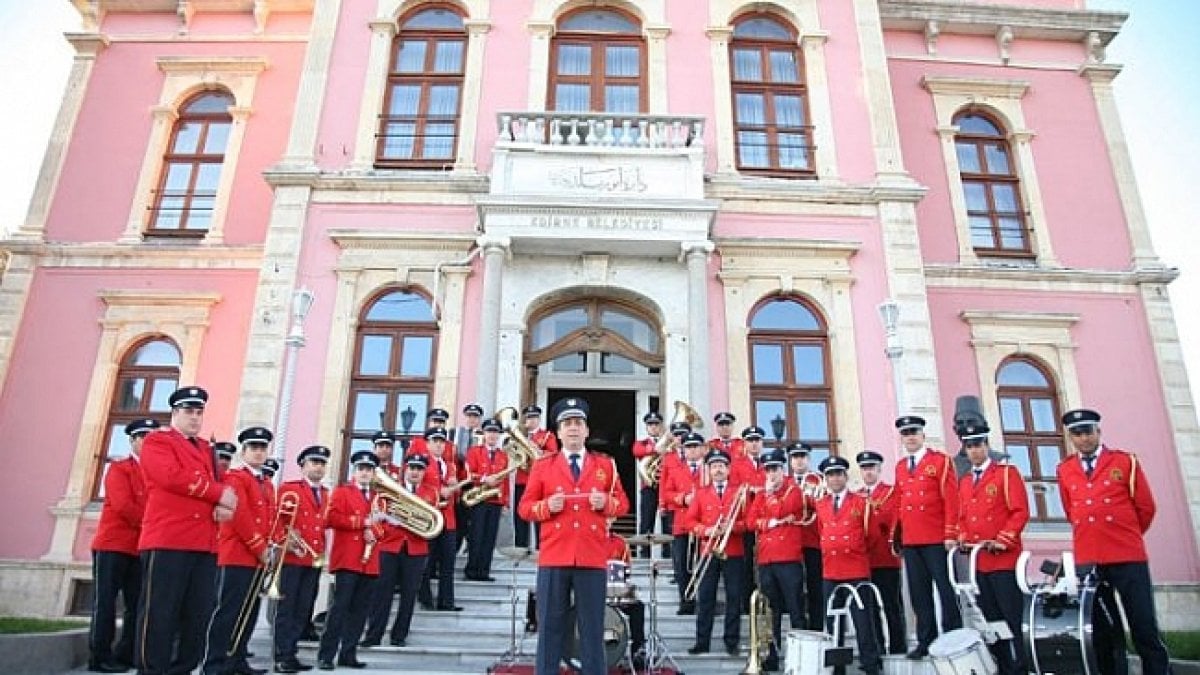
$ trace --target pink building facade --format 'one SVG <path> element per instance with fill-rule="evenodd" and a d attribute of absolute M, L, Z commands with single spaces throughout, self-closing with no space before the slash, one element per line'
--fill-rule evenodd
<path fill-rule="evenodd" d="M 632 494 L 636 478 L 629 447 L 645 412 L 685 400 L 708 418 L 721 410 L 827 453 L 898 452 L 892 421 L 899 411 L 926 416 L 932 445 L 958 450 L 950 422 L 958 395 L 977 395 L 993 427 L 992 439 L 1035 485 L 1027 547 L 1049 555 L 1070 545 L 1054 482 L 1054 466 L 1069 450 L 1057 416 L 1083 404 L 1103 412 L 1105 441 L 1139 453 L 1159 503 L 1148 539 L 1166 627 L 1195 627 L 1184 608 L 1199 595 L 1197 422 L 1166 291 L 1177 272 L 1162 266 L 1151 246 L 1110 85 L 1121 70 L 1103 55 L 1126 16 L 1088 10 L 1082 0 L 1026 0 L 989 4 L 940 0 L 618 0 L 258 0 L 254 2 L 75 0 L 83 28 L 67 36 L 78 54 L 26 222 L 6 240 L 0 299 L 0 431 L 12 467 L 30 466 L 3 478 L 7 536 L 0 540 L 0 613 L 54 615 L 72 611 L 90 575 L 89 543 L 97 521 L 105 459 L 127 453 L 118 429 L 135 415 L 160 415 L 173 385 L 199 383 L 211 392 L 205 431 L 224 441 L 251 423 L 276 427 L 288 472 L 299 449 L 315 442 L 333 447 L 337 467 L 379 427 L 418 432 L 429 407 L 546 405 L 571 392 L 593 401 L 593 433 L 606 441 Z"/>

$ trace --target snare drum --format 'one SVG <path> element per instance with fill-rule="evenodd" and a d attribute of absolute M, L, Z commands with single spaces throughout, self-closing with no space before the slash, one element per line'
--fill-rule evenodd
<path fill-rule="evenodd" d="M 785 666 L 785 675 L 822 675 L 833 672 L 833 668 L 825 666 L 825 652 L 833 646 L 833 638 L 823 632 L 799 630 L 790 630 L 785 632 L 785 646 L 784 650 Z"/>
<path fill-rule="evenodd" d="M 629 583 L 630 573 L 629 566 L 624 562 L 620 560 L 608 560 L 606 567 L 606 571 L 607 597 L 611 599 L 623 597 L 628 594 L 630 587 Z"/>
<path fill-rule="evenodd" d="M 994 675 L 999 671 L 980 633 L 972 629 L 961 628 L 944 633 L 932 642 L 929 647 L 929 655 L 937 675 Z"/>

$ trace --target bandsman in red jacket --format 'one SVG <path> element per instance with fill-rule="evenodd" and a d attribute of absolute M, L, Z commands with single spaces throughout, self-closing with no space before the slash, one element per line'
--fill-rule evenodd
<path fill-rule="evenodd" d="M 499 496 L 483 501 L 470 509 L 470 528 L 468 558 L 464 571 L 465 579 L 480 581 L 495 581 L 491 574 L 491 569 L 500 517 L 508 502 L 509 484 L 507 475 L 501 475 L 507 467 L 509 460 L 502 448 L 500 437 L 503 428 L 495 418 L 488 418 L 480 425 L 483 432 L 483 443 L 472 447 L 467 453 L 466 462 L 467 469 L 476 484 L 499 488 Z"/>
<path fill-rule="evenodd" d="M 376 546 L 385 533 L 383 523 L 389 518 L 383 501 L 371 486 L 378 460 L 373 451 L 363 450 L 351 454 L 353 472 L 351 480 L 337 487 L 331 495 L 325 522 L 333 532 L 328 570 L 334 575 L 335 583 L 333 597 L 318 650 L 318 667 L 323 670 L 331 670 L 338 666 L 361 668 L 366 665 L 357 659 L 357 646 L 364 627 L 375 581 L 379 573 L 379 552 Z"/>
<path fill-rule="evenodd" d="M 900 435 L 904 453 L 896 469 L 896 486 L 900 493 L 900 509 L 897 521 L 898 535 L 908 579 L 908 588 L 917 624 L 917 646 L 907 654 L 910 659 L 921 659 L 928 655 L 929 644 L 938 636 L 933 597 L 935 585 L 940 601 L 943 633 L 960 628 L 962 623 L 955 592 L 950 583 L 946 561 L 947 552 L 958 545 L 958 501 L 957 476 L 951 458 L 944 453 L 925 446 L 924 419 L 917 416 L 902 416 L 896 420 L 895 425 Z"/>
<path fill-rule="evenodd" d="M 743 451 L 741 456 L 732 455 L 731 480 L 740 485 L 747 485 L 751 487 L 746 508 L 747 513 L 766 481 L 766 471 L 761 462 L 765 432 L 761 427 L 752 425 L 744 428 L 740 433 Z M 755 579 L 756 555 L 756 531 L 749 526 L 743 534 L 744 562 L 743 566 L 745 577 L 743 584 L 743 613 L 749 613 L 749 597 L 757 587 Z"/>
<path fill-rule="evenodd" d="M 641 484 L 639 492 L 637 530 L 638 535 L 652 534 L 659 512 L 659 492 L 665 460 L 672 451 L 670 444 L 664 443 L 661 452 L 663 456 L 659 462 L 658 481 L 653 484 Z M 640 462 L 646 458 L 660 454 L 659 442 L 663 434 L 663 417 L 656 411 L 649 411 L 642 418 L 647 435 L 635 442 L 632 451 L 635 462 Z M 660 532 L 671 533 L 671 511 L 664 511 L 661 521 Z M 650 557 L 650 547 L 640 547 L 639 557 Z M 664 556 L 668 549 L 664 547 Z"/>
<path fill-rule="evenodd" d="M 710 484 L 697 489 L 685 515 L 687 529 L 698 540 L 700 557 L 712 556 L 699 580 L 696 592 L 696 639 L 687 652 L 692 655 L 707 653 L 710 649 L 718 580 L 723 577 L 725 587 L 725 607 L 723 637 L 726 652 L 732 656 L 739 655 L 740 630 L 743 587 L 745 578 L 742 534 L 745 530 L 746 514 L 744 509 L 747 499 L 739 499 L 742 487 L 730 480 L 731 456 L 722 450 L 710 450 L 704 459 Z M 723 551 L 716 550 L 722 535 L 715 527 L 719 524 L 730 532 Z M 685 439 L 685 444 L 704 443 L 701 435 L 694 433 Z"/>
<path fill-rule="evenodd" d="M 536 668 L 536 675 L 558 675 L 564 634 L 576 627 L 567 624 L 568 608 L 575 604 L 583 673 L 606 673 L 604 649 L 604 623 L 607 551 L 607 518 L 616 518 L 628 512 L 629 506 L 614 460 L 608 456 L 586 451 L 588 405 L 583 399 L 567 398 L 555 404 L 552 415 L 557 423 L 562 450 L 535 461 L 527 488 L 519 507 L 522 517 L 541 524 L 542 538 L 538 561 L 537 588 L 537 619 L 539 627 Z"/>
<path fill-rule="evenodd" d="M 439 408 L 431 408 L 426 414 L 426 431 L 436 428 L 443 430 L 449 439 L 451 433 L 445 428 L 449 418 L 449 413 L 445 409 Z M 429 455 L 428 444 L 424 434 L 412 439 L 404 457 L 418 454 Z"/>
<path fill-rule="evenodd" d="M 721 450 L 729 454 L 732 462 L 745 455 L 745 448 L 742 439 L 735 436 L 734 427 L 737 418 L 731 412 L 723 411 L 715 414 L 713 419 L 716 427 L 716 435 L 708 441 L 709 448 Z"/>
<path fill-rule="evenodd" d="M 455 507 L 466 476 L 450 449 L 447 431 L 444 427 L 431 427 L 425 431 L 424 438 L 428 448 L 430 464 L 424 475 L 424 482 L 432 488 L 438 496 L 438 504 L 444 520 L 443 532 L 429 542 L 430 551 L 418 598 L 422 609 L 442 611 L 462 611 L 462 607 L 455 604 L 454 570 L 458 526 Z M 431 590 L 432 576 L 436 571 L 438 580 L 438 589 L 436 605 Z"/>
<path fill-rule="evenodd" d="M 1150 483 L 1138 458 L 1130 452 L 1101 443 L 1100 414 L 1090 408 L 1067 411 L 1061 419 L 1076 453 L 1059 463 L 1056 471 L 1065 515 L 1072 528 L 1074 554 L 1078 565 L 1095 565 L 1098 581 L 1097 604 L 1110 608 L 1109 616 L 1117 616 L 1114 590 L 1119 593 L 1125 616 L 1130 626 L 1135 648 L 1141 658 L 1143 673 L 1158 675 L 1171 672 L 1168 652 L 1159 631 L 1144 535 L 1152 524 L 1156 509 Z M 1119 622 L 1112 626 L 1098 610 L 1095 614 L 1096 646 L 1102 672 L 1121 672 L 1125 637 Z"/>
<path fill-rule="evenodd" d="M 1015 567 L 1022 548 L 1022 532 L 1029 519 L 1029 509 L 1025 483 L 1017 467 L 991 461 L 987 424 L 969 423 L 957 429 L 972 469 L 959 479 L 959 543 L 965 547 L 983 547 L 977 558 L 977 577 L 980 609 L 988 621 L 1004 620 L 1014 638 L 998 641 L 990 646 L 1001 675 L 1016 675 L 1029 672 L 1022 664 L 1021 629 L 1024 597 L 1016 581 Z"/>
<path fill-rule="evenodd" d="M 779 664 L 777 646 L 782 644 L 782 616 L 785 611 L 789 614 L 792 629 L 801 630 L 805 626 L 804 571 L 801 544 L 801 524 L 808 516 L 807 500 L 793 481 L 788 478 L 787 459 L 782 449 L 770 449 L 760 455 L 765 477 L 762 493 L 757 496 L 750 508 L 747 524 L 757 535 L 757 558 L 759 588 L 767 598 L 772 611 L 773 637 L 768 657 L 764 662 L 764 670 L 771 671 L 778 670 Z"/>
<path fill-rule="evenodd" d="M 664 509 L 673 512 L 672 522 L 673 526 L 672 559 L 674 578 L 680 600 L 677 615 L 693 615 L 695 611 L 695 600 L 687 600 L 684 593 L 691 575 L 691 551 L 693 547 L 693 538 L 686 521 L 687 510 L 694 498 L 697 489 L 707 482 L 707 471 L 702 463 L 707 449 L 702 436 L 690 432 L 690 426 L 685 423 L 671 424 L 673 437 L 677 429 L 682 432 L 678 442 L 683 458 L 673 453 L 665 458 L 660 485 L 660 503 Z"/>
<path fill-rule="evenodd" d="M 808 630 L 824 631 L 825 619 L 825 608 L 822 575 L 822 559 L 819 526 L 814 514 L 806 519 L 802 529 L 801 541 L 805 571 L 806 625 Z M 803 442 L 796 442 L 789 445 L 786 450 L 788 457 L 791 479 L 809 499 L 814 500 L 824 496 L 824 477 L 819 473 L 810 469 L 811 446 Z"/>
<path fill-rule="evenodd" d="M 233 460 L 238 451 L 237 447 L 234 443 L 226 441 L 220 441 L 212 444 L 217 460 L 217 466 L 221 475 L 230 470 L 232 466 Z"/>
<path fill-rule="evenodd" d="M 365 633 L 360 646 L 365 647 L 380 646 L 393 602 L 397 581 L 401 576 L 401 550 L 407 538 L 404 528 L 386 522 L 382 524 L 384 533 L 375 548 L 379 558 L 379 568 L 367 617 Z M 403 478 L 405 469 L 394 461 L 396 439 L 390 432 L 381 430 L 375 433 L 373 437 L 375 455 L 379 462 L 379 468 L 398 484 Z M 410 452 L 409 456 L 425 456 Z"/>
<path fill-rule="evenodd" d="M 822 564 L 824 598 L 827 605 L 834 594 L 833 607 L 848 605 L 854 625 L 860 668 L 866 675 L 879 675 L 882 668 L 879 639 L 875 632 L 876 618 L 879 610 L 873 592 L 869 590 L 870 572 L 869 547 L 884 534 L 873 518 L 866 498 L 847 489 L 849 461 L 839 456 L 831 456 L 822 461 L 820 469 L 825 478 L 828 494 L 817 502 L 816 510 L 821 532 Z M 855 588 L 862 604 L 850 597 L 843 584 Z M 843 636 L 836 634 L 835 638 L 840 645 Z"/>
<path fill-rule="evenodd" d="M 522 411 L 523 433 L 536 448 L 539 457 L 559 451 L 558 440 L 554 434 L 541 426 L 543 411 L 539 405 L 528 405 Z M 517 469 L 511 504 L 515 546 L 522 548 L 531 548 L 532 544 L 530 537 L 530 523 L 520 517 L 518 505 L 526 487 L 529 473 L 527 469 Z"/>
<path fill-rule="evenodd" d="M 906 640 L 907 630 L 901 590 L 901 561 L 891 536 L 894 531 L 899 509 L 899 496 L 894 486 L 882 481 L 882 465 L 884 461 L 883 455 L 870 449 L 856 455 L 856 462 L 860 470 L 864 485 L 862 493 L 871 507 L 873 516 L 883 534 L 874 540 L 869 549 L 872 582 L 879 589 L 887 622 L 888 638 L 887 653 L 892 654 L 903 654 L 907 651 Z M 877 623 L 877 635 L 883 636 L 882 626 Z"/>
<path fill-rule="evenodd" d="M 208 393 L 198 386 L 181 387 L 167 398 L 171 409 L 170 427 L 148 434 L 142 446 L 141 465 L 148 495 L 139 542 L 143 579 L 139 602 L 135 658 L 140 672 L 147 675 L 193 671 L 202 662 L 207 625 L 215 604 L 218 523 L 231 520 L 238 503 L 234 489 L 222 483 L 213 449 L 200 435 Z"/>
<path fill-rule="evenodd" d="M 236 490 L 238 503 L 233 519 L 221 525 L 218 532 L 218 604 L 208 628 L 207 651 L 203 671 L 207 675 L 223 675 L 227 673 L 266 672 L 251 668 L 246 661 L 246 646 L 259 612 L 258 593 L 267 569 L 278 553 L 278 533 L 273 530 L 277 515 L 274 485 L 263 471 L 273 434 L 266 427 L 252 426 L 239 433 L 237 439 L 241 446 L 241 465 L 225 474 L 225 482 Z M 245 628 L 237 635 L 237 623 L 243 611 L 249 612 Z M 252 603 L 248 609 L 243 606 L 248 600 Z"/>
<path fill-rule="evenodd" d="M 429 550 L 429 541 L 402 526 L 398 526 L 403 535 L 403 540 L 396 554 L 399 561 L 397 578 L 400 586 L 398 610 L 390 632 L 390 645 L 402 647 L 406 645 L 416 601 Z M 424 455 L 412 455 L 405 462 L 405 471 L 400 484 L 405 492 L 436 507 L 438 500 L 437 491 L 423 480 L 428 466 L 428 457 Z M 373 640 L 375 627 L 371 626 L 368 631 L 368 637 L 363 644 L 367 644 L 367 640 Z M 377 628 L 382 633 L 383 623 Z"/>
<path fill-rule="evenodd" d="M 94 598 L 89 644 L 90 650 L 89 671 L 113 673 L 127 671 L 133 664 L 133 643 L 141 578 L 138 545 L 146 499 L 146 492 L 141 470 L 139 455 L 146 434 L 160 426 L 155 419 L 145 418 L 129 422 L 124 429 L 129 445 L 129 455 L 109 464 L 104 480 L 104 500 L 98 526 L 92 541 Z M 116 597 L 122 594 L 124 608 L 121 637 L 114 648 Z"/>
<path fill-rule="evenodd" d="M 297 659 L 297 642 L 311 619 L 325 555 L 326 533 L 325 515 L 330 501 L 329 489 L 322 484 L 331 452 L 329 448 L 317 444 L 303 449 L 296 459 L 303 477 L 281 484 L 278 500 L 280 505 L 296 504 L 290 533 L 285 532 L 285 556 L 279 582 L 282 597 L 278 603 L 275 625 L 274 658 L 276 673 L 296 673 L 312 668 Z"/>

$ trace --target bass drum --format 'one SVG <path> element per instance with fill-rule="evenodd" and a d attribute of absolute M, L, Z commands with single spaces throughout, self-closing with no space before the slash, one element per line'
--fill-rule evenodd
<path fill-rule="evenodd" d="M 609 669 L 617 667 L 626 656 L 629 648 L 629 629 L 627 620 L 624 614 L 612 606 L 606 606 L 604 614 L 604 648 L 606 664 Z M 573 628 L 566 632 L 564 639 L 563 658 L 564 664 L 578 672 L 582 670 L 580 647 L 576 617 L 576 609 L 573 605 L 568 612 L 565 623 Z"/>
<path fill-rule="evenodd" d="M 1065 674 L 1094 675 L 1100 673 L 1094 641 L 1093 617 L 1096 601 L 1096 587 L 1090 584 L 1081 584 L 1078 598 L 1063 594 L 1037 593 L 1025 596 L 1025 611 L 1022 629 L 1024 634 L 1023 646 L 1026 664 L 1040 675 Z"/>

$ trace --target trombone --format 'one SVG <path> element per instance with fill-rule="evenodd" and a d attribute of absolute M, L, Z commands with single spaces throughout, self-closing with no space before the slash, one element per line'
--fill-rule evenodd
<path fill-rule="evenodd" d="M 294 532 L 294 523 L 299 507 L 299 497 L 296 493 L 288 492 L 280 498 L 274 519 L 268 533 L 267 561 L 256 566 L 254 574 L 236 619 L 229 647 L 226 656 L 233 657 L 243 636 L 250 625 L 252 616 L 260 598 L 279 599 L 282 595 L 279 589 L 279 580 L 285 555 L 283 546 L 271 541 L 271 535 L 283 528 L 290 534 Z"/>
<path fill-rule="evenodd" d="M 709 534 L 698 544 L 701 555 L 695 566 L 684 593 L 684 599 L 689 602 L 695 599 L 700 583 L 711 563 L 714 556 L 723 560 L 726 556 L 725 551 L 732 533 L 748 501 L 750 485 L 743 485 L 738 488 L 733 504 L 727 516 L 723 513 L 719 515 Z"/>

